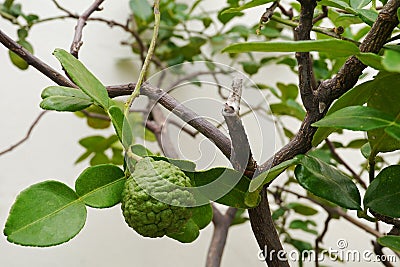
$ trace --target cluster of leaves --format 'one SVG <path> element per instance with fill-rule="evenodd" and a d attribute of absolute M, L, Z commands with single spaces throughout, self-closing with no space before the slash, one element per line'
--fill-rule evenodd
<path fill-rule="evenodd" d="M 240 176 L 239 182 L 229 193 L 215 201 L 225 205 L 242 208 L 232 224 L 245 222 L 244 209 L 258 205 L 260 188 L 276 179 L 285 169 L 288 176 L 286 184 L 297 183 L 307 190 L 310 197 L 324 204 L 358 211 L 362 218 L 369 218 L 368 209 L 393 218 L 400 218 L 399 185 L 395 178 L 400 175 L 400 167 L 386 162 L 382 153 L 400 150 L 399 94 L 397 89 L 400 85 L 400 51 L 397 45 L 386 45 L 378 55 L 359 52 L 358 43 L 366 34 L 377 17 L 375 1 L 367 0 L 323 0 L 318 2 L 315 17 L 323 12 L 323 7 L 328 7 L 327 19 L 333 28 L 321 28 L 319 20 L 314 27 L 316 40 L 304 41 L 295 41 L 283 31 L 285 26 L 294 27 L 297 14 L 286 19 L 278 12 L 274 13 L 267 24 L 262 25 L 259 37 L 255 31 L 261 27 L 257 20 L 253 26 L 229 23 L 252 7 L 264 5 L 273 0 L 258 0 L 245 2 L 237 0 L 228 0 L 224 9 L 215 12 L 215 20 L 208 11 L 194 12 L 199 8 L 200 0 L 189 5 L 170 0 L 161 1 L 161 24 L 155 57 L 167 67 L 186 61 L 209 60 L 223 48 L 234 64 L 239 65 L 250 75 L 256 74 L 266 64 L 281 64 L 297 74 L 296 62 L 292 52 L 313 52 L 313 64 L 316 80 L 325 79 L 333 76 L 349 56 L 355 56 L 379 73 L 372 80 L 362 83 L 350 90 L 331 106 L 325 118 L 312 126 L 319 127 L 313 141 L 314 150 L 305 155 L 300 155 L 279 165 L 251 180 L 229 168 L 216 168 L 196 172 L 194 163 L 157 156 L 140 146 L 130 146 L 135 143 L 134 137 L 154 139 L 150 133 L 146 134 L 140 114 L 132 114 L 133 118 L 125 118 L 120 103 L 109 98 L 103 85 L 76 60 L 64 51 L 58 50 L 54 53 L 80 90 L 63 87 L 50 87 L 43 90 L 41 108 L 60 111 L 71 111 L 87 117 L 89 125 L 96 128 L 114 126 L 116 134 L 109 137 L 89 136 L 79 142 L 86 150 L 77 162 L 90 157 L 91 167 L 85 170 L 77 179 L 74 191 L 60 182 L 49 181 L 31 186 L 19 195 L 12 209 L 4 232 L 10 241 L 24 245 L 48 246 L 66 242 L 80 231 L 86 219 L 86 205 L 99 208 L 109 207 L 119 203 L 122 182 L 126 176 L 118 166 L 124 163 L 122 153 L 124 147 L 135 150 L 138 155 L 151 156 L 159 160 L 167 160 L 182 169 L 196 186 L 208 184 L 218 178 L 216 188 L 222 192 L 227 189 L 223 177 Z M 360 191 L 355 181 L 340 169 L 340 164 L 323 141 L 332 133 L 343 134 L 343 129 L 366 132 L 367 139 L 353 139 L 346 145 L 333 141 L 334 148 L 358 149 L 365 158 L 362 175 L 369 167 L 379 171 L 376 177 L 370 177 L 371 182 L 364 193 Z M 286 241 L 300 251 L 313 249 L 311 243 L 294 238 L 288 231 L 301 230 L 316 236 L 315 222 L 308 217 L 317 214 L 317 210 L 303 203 L 283 201 L 273 215 Z M 291 117 L 301 121 L 306 114 L 298 98 L 298 87 L 293 84 L 278 83 L 272 86 L 264 81 L 258 88 L 270 90 L 276 101 L 270 107 L 270 112 L 277 117 Z M 133 38 L 130 44 L 134 54 L 144 53 L 141 43 L 146 43 L 154 21 L 151 5 L 147 1 L 131 0 L 130 4 L 133 14 L 132 26 L 141 38 Z M 210 210 L 207 206 L 198 213 L 206 219 L 191 236 L 171 237 L 183 242 L 192 242 L 198 235 L 198 230 L 206 226 L 211 220 Z M 377 239 L 383 245 L 399 250 L 399 237 L 388 236 Z M 0 8 L 1 12 L 10 14 L 14 1 L 7 1 Z M 130 135 L 127 144 L 124 129 L 127 120 L 135 133 Z M 328 35 L 341 27 L 344 31 L 339 33 L 343 40 L 335 39 Z M 110 120 L 99 120 L 92 116 L 87 116 L 87 112 L 106 116 Z M 258 58 L 253 52 L 274 53 L 273 56 Z M 287 219 L 294 213 L 305 218 L 291 220 L 286 228 Z M 27 32 L 20 29 L 19 36 L 21 43 L 26 40 Z M 282 124 L 286 137 L 290 139 L 294 134 Z M 298 14 L 300 7 L 298 3 L 291 3 L 291 8 Z M 43 205 L 42 200 L 59 204 L 52 206 Z M 246 42 L 253 38 L 261 38 L 264 42 Z M 98 176 L 99 171 L 111 174 L 106 177 Z M 42 235 L 41 229 L 49 229 L 49 234 Z M 188 28 L 188 21 L 197 28 Z M 350 26 L 359 23 L 357 30 Z M 111 148 L 111 159 L 106 155 Z M 202 192 L 207 199 L 208 192 Z M 208 47 L 212 53 L 207 55 Z"/>

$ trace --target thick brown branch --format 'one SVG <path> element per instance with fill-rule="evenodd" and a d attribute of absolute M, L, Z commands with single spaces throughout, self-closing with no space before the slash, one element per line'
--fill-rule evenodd
<path fill-rule="evenodd" d="M 77 58 L 78 58 L 78 56 L 79 50 L 83 43 L 82 40 L 82 33 L 83 29 L 86 24 L 86 22 L 92 13 L 100 9 L 99 6 L 105 1 L 103 0 L 95 0 L 93 4 L 79 17 L 77 24 L 75 28 L 75 32 L 72 44 L 71 43 L 70 53 Z"/>
<path fill-rule="evenodd" d="M 310 110 L 315 107 L 313 104 L 314 97 L 313 92 L 316 87 L 316 83 L 313 71 L 313 66 L 311 56 L 309 52 L 296 52 L 296 58 L 298 63 L 299 81 L 299 87 L 302 101 L 306 110 Z M 315 0 L 300 0 L 301 6 L 301 11 L 299 20 L 299 24 L 294 30 L 294 40 L 310 40 L 310 33 L 312 29 L 313 25 L 313 18 L 314 10 L 317 4 Z"/>

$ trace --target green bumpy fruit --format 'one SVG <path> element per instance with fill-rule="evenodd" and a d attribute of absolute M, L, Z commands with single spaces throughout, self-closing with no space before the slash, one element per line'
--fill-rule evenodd
<path fill-rule="evenodd" d="M 141 235 L 147 237 L 160 237 L 170 234 L 180 232 L 192 215 L 191 211 L 189 207 L 195 205 L 195 200 L 193 194 L 184 188 L 191 187 L 190 179 L 177 167 L 165 161 L 155 161 L 150 158 L 144 158 L 138 161 L 132 174 L 127 180 L 122 195 L 122 208 L 123 214 L 128 225 Z"/>

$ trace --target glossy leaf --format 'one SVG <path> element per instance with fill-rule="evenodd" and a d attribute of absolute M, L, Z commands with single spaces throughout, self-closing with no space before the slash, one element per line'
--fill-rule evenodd
<path fill-rule="evenodd" d="M 390 115 L 370 107 L 362 106 L 350 106 L 337 111 L 325 117 L 316 123 L 312 124 L 312 126 L 317 127 L 333 127 L 347 129 L 357 131 L 367 131 L 384 127 L 388 126 L 394 122 L 395 118 Z M 395 127 L 400 127 L 400 123 L 399 125 Z"/>
<path fill-rule="evenodd" d="M 383 57 L 382 64 L 384 68 L 388 71 L 393 72 L 400 72 L 400 52 L 398 51 L 387 49 L 386 49 Z"/>
<path fill-rule="evenodd" d="M 357 14 L 361 19 L 364 22 L 370 26 L 374 25 L 373 24 L 376 20 L 378 16 L 378 12 L 373 10 L 362 9 L 358 9 L 357 11 L 356 9 Z"/>
<path fill-rule="evenodd" d="M 349 56 L 358 54 L 360 52 L 357 46 L 353 43 L 341 40 L 333 39 L 322 39 L 324 40 L 302 41 L 293 41 L 271 42 L 251 42 L 235 44 L 229 46 L 223 49 L 222 52 L 234 53 L 257 52 L 309 52 L 314 51 L 323 52 L 334 55 L 335 57 L 340 56 Z"/>
<path fill-rule="evenodd" d="M 362 63 L 378 70 L 381 70 L 385 68 L 382 61 L 382 57 L 373 53 L 361 53 L 355 56 L 362 62 Z"/>
<path fill-rule="evenodd" d="M 383 236 L 378 238 L 377 240 L 380 245 L 381 245 L 400 252 L 400 236 L 388 235 L 387 236 Z"/>
<path fill-rule="evenodd" d="M 292 159 L 285 161 L 280 164 L 275 166 L 267 171 L 262 173 L 256 177 L 251 180 L 248 191 L 253 192 L 260 189 L 266 184 L 270 182 L 280 175 L 284 170 L 291 166 L 295 165 L 299 163 L 302 156 L 303 155 L 299 155 Z"/>
<path fill-rule="evenodd" d="M 38 246 L 43 247 L 48 246 L 52 246 L 66 242 L 75 236 L 82 228 L 86 220 L 86 209 L 84 204 L 73 190 L 61 182 L 55 181 L 45 181 L 31 186 L 20 193 L 17 197 L 12 207 L 4 229 L 4 233 L 7 237 L 7 241 L 26 246 Z"/>
<path fill-rule="evenodd" d="M 374 108 L 390 115 L 397 119 L 395 127 L 400 124 L 399 116 L 400 112 L 400 107 L 399 103 L 400 99 L 400 90 L 396 90 L 400 87 L 400 73 L 393 73 L 381 71 L 375 78 L 374 84 L 377 88 L 376 90 L 367 101 L 368 107 Z M 400 149 L 400 141 L 391 137 L 384 128 L 373 130 L 368 132 L 368 139 L 371 145 L 373 155 L 379 152 L 388 152 Z"/>
<path fill-rule="evenodd" d="M 211 204 L 207 204 L 200 206 L 191 208 L 192 212 L 192 216 L 191 219 L 196 223 L 200 230 L 206 227 L 211 221 L 213 217 L 213 212 Z"/>
<path fill-rule="evenodd" d="M 400 176 L 400 165 L 392 165 L 382 170 L 375 178 L 368 187 L 364 197 L 364 203 L 365 207 L 369 208 L 381 214 L 392 217 L 396 218 L 400 217 L 400 184 L 399 180 Z"/>
<path fill-rule="evenodd" d="M 222 12 L 222 14 L 233 13 L 238 12 L 251 8 L 258 6 L 263 5 L 270 2 L 272 2 L 275 0 L 253 0 L 238 7 L 230 8 Z"/>
<path fill-rule="evenodd" d="M 212 201 L 229 206 L 239 208 L 248 208 L 245 202 L 245 196 L 251 180 L 240 173 L 232 169 L 217 167 L 205 171 L 189 172 L 185 172 L 188 177 L 190 178 L 200 195 Z"/>
<path fill-rule="evenodd" d="M 368 5 L 371 1 L 372 0 L 350 0 L 350 6 L 355 9 L 360 9 Z"/>
<path fill-rule="evenodd" d="M 42 92 L 41 96 L 43 100 L 40 105 L 43 109 L 49 110 L 66 111 L 78 111 L 86 108 L 93 104 L 93 100 L 80 90 L 75 88 L 66 87 L 58 86 L 52 86 L 45 88 Z"/>
<path fill-rule="evenodd" d="M 74 82 L 76 84 L 89 96 L 101 106 L 106 109 L 110 108 L 109 107 L 109 99 L 107 91 L 104 85 L 76 58 L 66 51 L 61 49 L 56 49 L 53 53 L 55 57 L 59 60 L 65 70 Z"/>
<path fill-rule="evenodd" d="M 329 115 L 338 110 L 346 107 L 351 106 L 361 105 L 367 102 L 369 98 L 374 95 L 376 91 L 380 89 L 380 81 L 383 79 L 378 75 L 373 81 L 369 81 L 361 84 L 353 88 L 340 97 L 337 101 L 335 101 L 326 114 Z M 312 142 L 313 146 L 317 146 L 321 142 L 327 138 L 330 134 L 336 130 L 336 128 L 325 127 L 323 128 L 319 128 L 315 134 Z"/>
<path fill-rule="evenodd" d="M 105 208 L 114 206 L 121 201 L 121 194 L 126 180 L 124 172 L 117 166 L 110 164 L 103 165 L 97 165 L 86 169 L 80 174 L 75 183 L 75 188 L 76 192 L 84 202 L 87 205 L 96 208 Z"/>
<path fill-rule="evenodd" d="M 359 210 L 361 209 L 360 204 L 361 201 L 360 194 L 356 186 L 351 179 L 351 178 L 332 166 L 317 159 L 309 156 L 304 156 L 301 160 L 300 164 L 295 167 L 295 175 L 300 185 L 315 195 L 348 209 L 354 209 Z"/>

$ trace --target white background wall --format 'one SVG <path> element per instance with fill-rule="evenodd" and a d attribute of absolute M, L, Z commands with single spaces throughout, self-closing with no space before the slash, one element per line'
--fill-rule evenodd
<path fill-rule="evenodd" d="M 183 245 L 173 240 L 165 238 L 155 240 L 143 238 L 126 226 L 120 211 L 120 206 L 105 210 L 88 209 L 88 218 L 85 226 L 79 235 L 67 243 L 51 248 L 27 248 L 8 243 L 3 235 L 0 236 L 0 266 L 10 267 L 15 266 L 94 266 L 98 267 L 114 265 L 129 266 L 204 266 L 207 249 L 212 232 L 211 225 L 201 232 L 200 238 L 191 244 Z M 3 229 L 10 208 L 18 193 L 28 186 L 41 181 L 52 179 L 61 181 L 72 187 L 77 176 L 87 166 L 87 162 L 77 165 L 73 164 L 79 154 L 83 152 L 76 142 L 82 137 L 99 133 L 86 126 L 85 122 L 71 114 L 50 112 L 42 120 L 33 132 L 28 142 L 0 158 L 0 224 Z M 0 46 L 0 109 L 1 115 L 0 150 L 5 149 L 24 136 L 29 126 L 41 111 L 39 107 L 40 95 L 43 88 L 53 84 L 32 68 L 24 72 L 19 70 L 10 63 L 7 50 Z M 84 44 L 80 53 L 80 59 L 106 84 L 119 84 L 134 81 L 137 76 L 116 67 L 117 59 L 131 56 L 129 49 L 118 44 L 127 37 L 120 29 L 111 29 L 100 23 L 89 23 L 84 30 Z M 34 46 L 35 55 L 60 71 L 59 65 L 51 53 L 57 47 L 68 50 L 72 39 L 75 20 L 56 21 L 33 27 L 29 39 Z M 231 228 L 223 259 L 223 266 L 264 266 L 257 258 L 258 249 L 249 224 L 245 224 Z M 349 249 L 370 249 L 370 236 L 346 222 L 338 221 L 331 225 L 330 233 L 326 237 L 324 246 L 336 248 L 337 238 L 346 238 L 349 243 Z M 124 22 L 128 13 L 127 1 L 105 1 L 104 10 L 99 15 Z M 25 9 L 44 17 L 57 11 L 49 1 L 20 1 Z M 281 68 L 269 68 L 264 72 L 269 74 L 272 81 L 283 80 L 287 82 L 294 78 L 291 74 Z M 93 2 L 88 0 L 69 1 L 59 1 L 72 10 L 81 12 Z M 7 22 L 0 20 L 0 29 L 12 36 L 16 37 L 16 30 Z M 373 263 L 349 263 L 349 266 L 381 266 Z M 258 9 L 245 18 L 256 19 L 263 9 Z M 260 140 L 256 138 L 252 142 L 256 150 Z M 204 6 L 211 5 L 215 6 L 215 1 L 205 1 Z M 110 135 L 111 130 L 103 130 L 99 134 Z M 298 234 L 312 242 L 309 235 Z M 319 230 L 325 216 L 321 216 Z M 269 155 L 261 155 L 264 159 Z"/>

